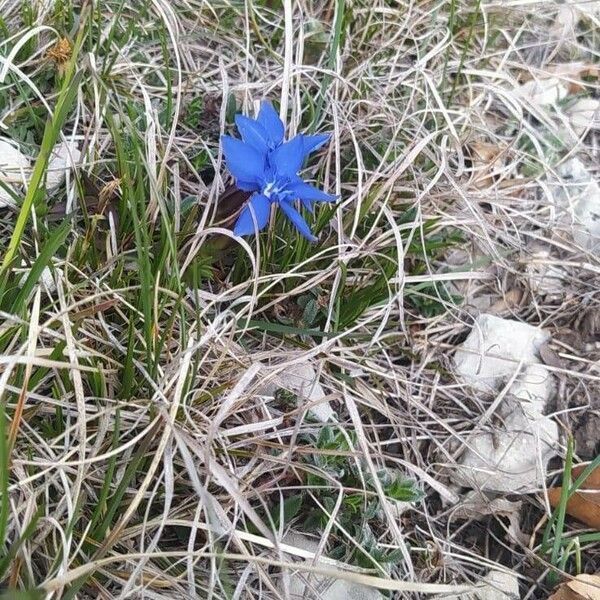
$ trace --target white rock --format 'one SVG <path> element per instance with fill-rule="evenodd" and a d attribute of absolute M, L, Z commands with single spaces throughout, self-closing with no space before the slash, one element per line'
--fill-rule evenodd
<path fill-rule="evenodd" d="M 573 158 L 561 164 L 557 170 L 558 174 L 565 180 L 576 183 L 586 183 L 593 180 L 584 164 L 577 158 Z"/>
<path fill-rule="evenodd" d="M 30 162 L 28 158 L 18 150 L 15 146 L 4 140 L 0 140 L 0 181 L 9 187 L 14 190 L 18 186 L 24 185 L 28 181 Z M 0 207 L 14 205 L 14 201 L 10 194 L 2 187 L 0 187 Z"/>
<path fill-rule="evenodd" d="M 488 589 L 485 600 L 519 600 L 520 596 L 519 589 L 518 578 L 516 574 L 511 572 L 493 570 L 488 573 L 484 580 L 487 584 Z M 480 598 L 484 597 L 480 593 Z"/>
<path fill-rule="evenodd" d="M 524 493 L 538 490 L 544 478 L 547 462 L 556 452 L 558 444 L 558 426 L 542 412 L 553 391 L 553 381 L 550 373 L 538 360 L 537 351 L 549 336 L 541 329 L 525 324 L 484 314 L 478 317 L 471 332 L 455 356 L 456 370 L 459 376 L 476 390 L 498 392 L 518 370 L 522 369 L 489 420 L 467 437 L 456 467 L 450 473 L 455 483 L 475 489 L 511 493 Z"/>
<path fill-rule="evenodd" d="M 58 189 L 62 184 L 66 176 L 67 171 L 75 166 L 79 163 L 81 156 L 77 142 L 72 142 L 61 142 L 55 146 L 50 158 L 48 165 L 46 184 L 48 191 L 52 192 Z"/>
<path fill-rule="evenodd" d="M 521 401 L 526 414 L 531 414 L 533 418 L 538 417 L 531 412 L 543 412 L 546 403 L 554 391 L 554 386 L 552 377 L 546 367 L 540 364 L 533 364 L 524 369 L 510 389 L 510 393 L 515 397 Z"/>
<path fill-rule="evenodd" d="M 383 600 L 383 596 L 377 589 L 341 579 L 328 578 L 299 569 L 300 570 L 291 573 L 285 571 L 280 586 L 281 593 L 285 591 L 283 580 L 287 579 L 290 600 Z M 311 552 L 315 553 L 319 545 L 317 541 L 297 533 L 288 533 L 283 540 L 286 544 Z M 322 561 L 317 561 L 315 565 L 330 569 L 333 567 Z M 313 561 L 307 561 L 311 565 Z"/>
<path fill-rule="evenodd" d="M 461 296 L 463 308 L 469 312 L 475 314 L 488 311 L 498 299 L 497 294 L 486 293 L 487 288 L 484 283 L 475 279 L 458 279 L 445 282 L 447 292 Z M 443 271 L 452 272 L 471 271 L 475 270 L 492 274 L 495 269 L 494 263 L 489 254 L 484 247 L 474 247 L 455 249 L 449 252 L 445 259 L 447 267 Z"/>
<path fill-rule="evenodd" d="M 280 388 L 295 394 L 306 403 L 313 404 L 309 410 L 312 415 L 321 422 L 327 422 L 335 417 L 335 413 L 328 402 L 324 391 L 311 364 L 307 362 L 290 365 L 283 372 L 279 373 L 261 386 L 259 390 L 259 394 L 273 396 Z M 265 367 L 264 372 L 265 377 L 272 370 Z"/>
<path fill-rule="evenodd" d="M 303 582 L 300 577 L 296 577 L 290 591 L 290 600 L 380 600 L 384 598 L 376 589 L 342 580 L 329 580 L 314 578 L 310 583 L 307 591 L 304 581 Z M 314 588 L 317 593 L 310 593 Z"/>
<path fill-rule="evenodd" d="M 580 245 L 590 250 L 597 250 L 600 246 L 600 188 L 596 182 L 589 184 L 573 206 L 575 215 L 574 228 L 574 240 Z"/>
<path fill-rule="evenodd" d="M 524 411 L 520 403 L 513 399 L 507 399 L 498 413 L 503 422 L 491 431 L 488 427 L 469 436 L 466 449 L 460 457 L 458 466 L 450 473 L 453 481 L 463 486 L 480 490 L 509 493 L 529 493 L 539 490 L 545 478 L 545 467 L 550 459 L 558 451 L 558 428 L 551 419 L 543 415 L 539 415 L 534 419 Z"/>
<path fill-rule="evenodd" d="M 17 186 L 27 186 L 32 173 L 29 158 L 20 152 L 15 146 L 4 140 L 0 140 L 0 181 L 14 189 Z M 54 148 L 49 160 L 46 178 L 46 187 L 48 191 L 53 192 L 63 183 L 67 171 L 80 161 L 81 155 L 77 142 L 60 142 Z M 4 189 L 0 187 L 0 207 L 14 204 L 12 197 Z"/>
<path fill-rule="evenodd" d="M 471 332 L 460 348 L 456 351 L 454 360 L 457 374 L 472 386 L 483 391 L 495 390 L 503 379 L 513 374 L 521 361 L 528 362 L 538 362 L 536 356 L 539 347 L 550 338 L 543 330 L 524 323 L 505 319 L 488 314 L 482 314 L 476 319 Z"/>
<path fill-rule="evenodd" d="M 520 600 L 518 580 L 517 575 L 511 572 L 492 570 L 483 579 L 483 586 L 474 592 L 460 595 L 453 595 L 435 596 L 440 600 Z"/>
<path fill-rule="evenodd" d="M 575 158 L 568 161 L 559 167 L 558 173 L 562 179 L 561 185 L 555 185 L 553 197 L 555 203 L 562 213 L 561 217 L 562 221 L 570 226 L 574 241 L 579 245 L 588 250 L 595 250 L 600 249 L 600 187 L 579 159 Z"/>
<path fill-rule="evenodd" d="M 508 500 L 504 497 L 499 497 L 491 498 L 487 495 L 476 491 L 470 491 L 463 497 L 458 505 L 452 510 L 451 515 L 453 518 L 466 520 L 471 519 L 478 519 L 490 515 L 498 515 L 508 517 L 512 515 L 519 516 L 522 506 L 522 501 L 512 501 Z"/>

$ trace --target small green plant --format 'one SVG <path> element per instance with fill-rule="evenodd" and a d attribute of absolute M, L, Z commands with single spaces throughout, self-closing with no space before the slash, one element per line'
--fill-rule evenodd
<path fill-rule="evenodd" d="M 447 287 L 441 282 L 433 282 L 413 286 L 407 290 L 406 297 L 422 316 L 429 318 L 443 314 L 447 309 L 448 305 L 452 306 L 457 305 L 462 301 L 463 297 L 458 294 L 454 294 L 448 291 Z"/>
<path fill-rule="evenodd" d="M 189 127 L 195 129 L 199 128 L 201 126 L 205 108 L 203 99 L 201 96 L 197 96 L 191 100 L 186 109 L 183 116 L 183 123 Z"/>
<path fill-rule="evenodd" d="M 347 557 L 348 549 L 345 545 L 340 545 L 332 551 L 332 556 L 349 561 L 359 566 L 371 568 L 376 565 L 397 563 L 402 557 L 397 550 L 382 549 L 378 543 L 374 531 L 381 525 L 382 509 L 376 485 L 378 481 L 387 500 L 403 502 L 416 502 L 422 498 L 422 492 L 417 489 L 415 482 L 386 470 L 381 470 L 376 473 L 377 482 L 371 474 L 362 477 L 355 459 L 356 436 L 354 432 L 347 432 L 327 425 L 321 429 L 318 435 L 310 440 L 315 445 L 315 452 L 307 459 L 307 463 L 322 472 L 323 477 L 311 470 L 306 474 L 306 484 L 321 506 L 308 508 L 306 514 L 305 528 L 325 529 L 338 500 L 339 488 L 330 483 L 333 479 L 342 486 L 344 495 L 340 509 L 335 520 L 345 531 L 350 532 L 360 547 L 351 549 Z"/>
<path fill-rule="evenodd" d="M 578 536 L 567 536 L 565 532 L 565 521 L 567 513 L 567 504 L 572 496 L 583 484 L 596 468 L 600 467 L 600 455 L 587 465 L 575 481 L 572 481 L 574 446 L 571 436 L 568 441 L 560 500 L 548 522 L 544 531 L 540 552 L 541 556 L 555 568 L 548 574 L 548 585 L 554 585 L 558 583 L 560 572 L 568 571 L 570 562 L 574 557 L 575 565 L 575 574 L 580 574 L 582 570 L 582 565 L 580 549 L 583 544 L 596 542 L 600 541 L 600 533 L 585 534 Z"/>
<path fill-rule="evenodd" d="M 331 426 L 324 426 L 316 436 L 309 436 L 306 441 L 312 445 L 315 451 L 306 459 L 307 470 L 305 482 L 306 492 L 289 496 L 279 501 L 267 511 L 259 511 L 264 520 L 275 529 L 290 525 L 294 519 L 304 531 L 316 530 L 321 531 L 326 528 L 338 501 L 339 487 L 330 483 L 334 480 L 341 484 L 344 495 L 341 506 L 336 515 L 336 524 L 353 537 L 357 545 L 339 544 L 327 551 L 329 556 L 365 568 L 397 564 L 402 559 L 401 550 L 382 548 L 375 533 L 381 527 L 383 513 L 374 478 L 368 474 L 361 478 L 354 456 L 357 439 L 354 432 L 347 432 Z M 382 469 L 375 474 L 387 500 L 402 502 L 415 502 L 423 498 L 422 491 L 418 490 L 414 481 Z M 336 537 L 340 531 L 335 525 L 331 534 Z M 251 533 L 259 533 L 251 523 L 248 528 Z"/>

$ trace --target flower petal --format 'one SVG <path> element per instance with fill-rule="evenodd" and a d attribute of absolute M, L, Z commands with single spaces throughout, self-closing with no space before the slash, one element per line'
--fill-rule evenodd
<path fill-rule="evenodd" d="M 242 137 L 243 141 L 262 153 L 266 153 L 268 150 L 269 135 L 265 128 L 259 122 L 238 113 L 235 118 L 235 122 L 239 132 Z"/>
<path fill-rule="evenodd" d="M 300 199 L 303 206 L 306 210 L 312 214 L 314 214 L 314 208 L 311 200 L 304 199 Z"/>
<path fill-rule="evenodd" d="M 278 146 L 283 140 L 285 128 L 283 123 L 269 101 L 263 101 L 257 118 L 258 123 L 266 130 L 272 147 Z"/>
<path fill-rule="evenodd" d="M 235 178 L 248 182 L 259 181 L 264 172 L 265 164 L 265 157 L 253 147 L 241 141 L 225 135 L 222 138 L 223 151 L 225 155 L 228 169 Z"/>
<path fill-rule="evenodd" d="M 338 200 L 337 196 L 328 194 L 309 184 L 299 179 L 297 182 L 288 185 L 287 189 L 293 192 L 295 197 L 301 200 L 307 200 L 325 202 L 334 202 Z"/>
<path fill-rule="evenodd" d="M 304 237 L 313 243 L 319 239 L 313 235 L 308 225 L 304 219 L 292 205 L 292 204 L 285 201 L 278 203 L 281 209 L 287 217 Z"/>
<path fill-rule="evenodd" d="M 267 224 L 269 217 L 271 204 L 268 198 L 261 194 L 254 194 L 246 206 L 242 211 L 234 227 L 234 234 L 238 236 L 251 235 L 263 229 Z"/>
<path fill-rule="evenodd" d="M 278 176 L 284 176 L 293 177 L 300 169 L 304 161 L 303 142 L 302 136 L 296 136 L 291 140 L 277 147 L 269 156 L 269 161 L 276 171 Z"/>
<path fill-rule="evenodd" d="M 330 138 L 330 134 L 319 134 L 315 135 L 303 135 L 304 146 L 304 150 L 305 156 L 324 145 Z"/>
<path fill-rule="evenodd" d="M 250 192 L 258 191 L 261 187 L 259 183 L 251 181 L 244 181 L 237 178 L 236 183 L 237 188 L 243 191 Z"/>

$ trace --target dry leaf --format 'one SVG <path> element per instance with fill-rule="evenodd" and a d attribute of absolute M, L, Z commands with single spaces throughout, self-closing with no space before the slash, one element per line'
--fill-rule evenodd
<path fill-rule="evenodd" d="M 345 600 L 349 599 L 358 600 L 383 600 L 384 596 L 377 589 L 342 579 L 335 579 L 320 575 L 312 575 L 298 571 L 291 571 L 287 569 L 283 573 L 280 582 L 280 589 L 286 597 L 311 600 Z M 284 537 L 283 542 L 287 548 L 291 548 L 302 553 L 317 553 L 319 546 L 319 539 L 308 536 L 298 532 L 290 531 Z M 329 567 L 326 556 L 314 562 L 310 559 L 305 559 L 312 564 L 326 568 Z"/>
<path fill-rule="evenodd" d="M 579 138 L 588 130 L 600 129 L 600 101 L 593 98 L 582 98 L 567 108 L 565 112 L 568 118 L 570 126 Z"/>
<path fill-rule="evenodd" d="M 575 62 L 551 64 L 545 65 L 541 73 L 535 77 L 530 71 L 525 71 L 519 75 L 519 82 L 524 83 L 537 79 L 539 81 L 549 77 L 558 78 L 567 89 L 569 94 L 575 94 L 583 91 L 586 87 L 586 82 L 583 81 L 584 78 L 600 79 L 600 68 L 593 64 L 582 61 L 573 61 Z"/>
<path fill-rule="evenodd" d="M 571 516 L 597 530 L 600 530 L 600 467 L 597 467 L 583 483 L 579 491 L 575 492 L 569 499 L 567 503 L 566 512 Z M 555 507 L 560 503 L 560 499 L 562 487 L 557 487 L 548 489 L 548 497 L 551 505 Z M 576 479 L 581 473 L 586 465 L 579 465 L 572 470 L 572 476 Z"/>
<path fill-rule="evenodd" d="M 523 291 L 516 288 L 512 288 L 504 294 L 501 298 L 496 301 L 489 307 L 488 312 L 495 315 L 500 315 L 514 309 L 519 306 L 523 298 Z"/>
<path fill-rule="evenodd" d="M 569 94 L 574 94 L 580 92 L 585 89 L 585 83 L 581 80 L 584 78 L 600 78 L 600 69 L 596 65 L 580 61 L 577 62 L 563 63 L 551 65 L 547 65 L 543 70 L 547 73 L 566 80 L 564 83 L 568 88 Z"/>
<path fill-rule="evenodd" d="M 559 299 L 564 297 L 567 272 L 561 265 L 561 260 L 552 254 L 550 247 L 540 243 L 529 244 L 527 248 L 529 255 L 525 268 L 525 272 L 528 277 L 528 282 L 531 290 L 540 296 L 544 296 L 550 299 Z"/>
<path fill-rule="evenodd" d="M 547 600 L 600 600 L 600 575 L 580 574 L 570 581 L 561 584 L 558 590 Z"/>
<path fill-rule="evenodd" d="M 469 147 L 474 175 L 473 184 L 477 189 L 484 189 L 490 187 L 494 182 L 495 176 L 495 172 L 501 164 L 501 155 L 505 152 L 505 148 L 497 144 L 492 144 L 478 141 L 471 143 Z"/>
<path fill-rule="evenodd" d="M 452 512 L 453 517 L 460 520 L 473 519 L 480 519 L 489 515 L 500 516 L 507 518 L 509 522 L 509 536 L 523 544 L 527 544 L 530 537 L 523 533 L 520 527 L 520 518 L 522 505 L 521 501 L 511 501 L 503 497 L 499 497 L 493 498 L 481 492 L 473 490 L 466 494 L 458 506 Z"/>
<path fill-rule="evenodd" d="M 320 383 L 317 372 L 308 361 L 291 365 L 282 370 L 275 368 L 264 367 L 261 373 L 262 381 L 259 390 L 260 395 L 275 395 L 279 389 L 283 389 L 292 392 L 310 405 L 310 413 L 321 422 L 328 422 L 336 415 L 326 398 L 326 394 Z M 269 372 L 275 370 L 279 371 L 275 377 L 269 377 Z"/>
<path fill-rule="evenodd" d="M 14 191 L 16 186 L 27 186 L 31 175 L 31 170 L 29 158 L 23 154 L 13 144 L 0 139 L 0 182 Z M 56 191 L 62 184 L 68 170 L 79 162 L 81 155 L 76 142 L 61 143 L 55 146 L 49 160 L 47 172 L 46 187 L 51 192 Z M 13 198 L 4 188 L 0 187 L 0 207 L 14 205 Z"/>
<path fill-rule="evenodd" d="M 592 19 L 596 17 L 600 16 L 600 5 L 596 2 L 592 2 L 589 0 L 583 0 L 579 1 L 567 0 L 566 4 L 576 11 L 577 15 L 580 19 Z"/>
<path fill-rule="evenodd" d="M 596 455 L 596 447 L 600 438 L 600 412 L 586 412 L 574 432 L 575 446 L 578 456 L 584 460 L 592 460 Z"/>
<path fill-rule="evenodd" d="M 515 90 L 515 94 L 519 97 L 530 102 L 537 107 L 542 107 L 555 104 L 566 97 L 569 91 L 566 83 L 556 76 L 537 80 L 530 80 L 519 86 Z"/>
<path fill-rule="evenodd" d="M 549 342 L 547 342 L 540 347 L 539 351 L 540 357 L 544 365 L 553 367 L 559 369 L 566 369 L 565 362 L 560 356 L 551 346 Z"/>

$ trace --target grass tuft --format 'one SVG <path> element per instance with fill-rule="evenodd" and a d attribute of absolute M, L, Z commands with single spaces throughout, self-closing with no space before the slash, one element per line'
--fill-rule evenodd
<path fill-rule="evenodd" d="M 27 173 L 0 170 L 0 240 L 0 582 L 4 598 L 232 598 L 281 598 L 284 572 L 299 568 L 314 581 L 323 573 L 378 588 L 390 598 L 420 598 L 442 593 L 465 594 L 493 568 L 516 572 L 524 600 L 547 598 L 560 573 L 598 570 L 598 536 L 567 517 L 565 503 L 586 478 L 569 481 L 572 463 L 596 459 L 599 450 L 581 433 L 598 415 L 598 253 L 578 243 L 556 203 L 560 166 L 575 156 L 597 179 L 598 129 L 594 123 L 574 141 L 565 133 L 572 102 L 598 98 L 598 17 L 580 11 L 571 23 L 559 4 L 468 0 L 294 2 L 190 0 L 83 3 L 4 0 L 0 17 L 0 134 L 16 145 L 33 166 Z M 565 463 L 563 499 L 552 514 L 541 493 L 523 497 L 517 524 L 502 512 L 457 518 L 469 490 L 456 488 L 451 475 L 472 430 L 501 435 L 503 425 L 492 416 L 496 400 L 462 386 L 455 376 L 451 355 L 481 311 L 547 328 L 553 340 L 541 353 L 559 388 L 548 410 L 570 437 L 554 450 Z M 259 238 L 234 239 L 230 231 L 247 196 L 234 188 L 223 166 L 220 135 L 233 132 L 235 113 L 253 114 L 262 98 L 271 99 L 291 132 L 331 132 L 331 141 L 305 164 L 305 178 L 342 199 L 306 216 L 320 241 L 309 245 L 280 214 Z M 569 97 L 540 106 L 515 91 L 524 81 L 545 79 L 557 70 Z M 57 187 L 49 185 L 49 164 L 60 141 L 76 144 L 81 156 Z M 541 267 L 560 268 L 566 274 L 558 295 L 544 291 Z M 318 538 L 317 554 L 286 543 L 290 532 Z"/>

